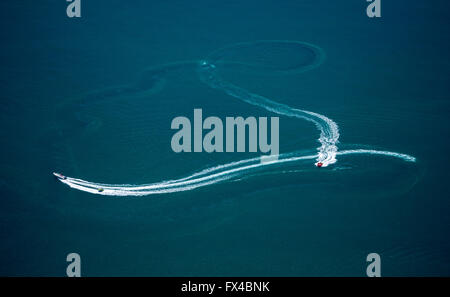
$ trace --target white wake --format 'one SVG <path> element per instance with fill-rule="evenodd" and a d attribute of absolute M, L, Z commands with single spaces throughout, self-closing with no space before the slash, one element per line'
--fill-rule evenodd
<path fill-rule="evenodd" d="M 334 121 L 323 115 L 314 112 L 293 108 L 248 91 L 226 81 L 220 77 L 216 70 L 214 54 L 208 59 L 198 62 L 198 72 L 201 80 L 211 87 L 222 91 L 229 95 L 249 104 L 260 107 L 275 114 L 302 119 L 312 122 L 320 132 L 318 140 L 320 144 L 315 155 L 302 155 L 295 153 L 282 154 L 270 161 L 261 162 L 261 158 L 248 159 L 217 166 L 200 171 L 184 178 L 143 185 L 113 184 L 96 183 L 69 177 L 59 180 L 70 187 L 79 190 L 95 194 L 111 196 L 139 196 L 187 191 L 229 180 L 241 178 L 250 172 L 272 166 L 305 160 L 315 160 L 315 165 L 322 162 L 322 167 L 326 167 L 337 162 L 337 155 L 363 154 L 380 155 L 398 158 L 408 162 L 416 162 L 415 158 L 410 155 L 387 151 L 360 149 L 338 151 L 339 131 L 338 125 Z M 275 42 L 290 43 L 303 46 L 315 52 L 317 56 L 315 66 L 319 65 L 322 60 L 322 53 L 321 49 L 310 44 L 293 41 L 273 41 Z M 304 67 L 311 70 L 311 65 Z"/>

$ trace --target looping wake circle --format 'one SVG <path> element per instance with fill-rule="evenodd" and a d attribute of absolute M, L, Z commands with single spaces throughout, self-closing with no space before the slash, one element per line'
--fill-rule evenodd
<path fill-rule="evenodd" d="M 259 170 L 292 162 L 299 162 L 303 160 L 314 160 L 316 165 L 320 162 L 324 168 L 337 162 L 337 155 L 364 154 L 381 155 L 399 158 L 407 162 L 416 162 L 415 157 L 405 154 L 387 151 L 364 149 L 357 149 L 338 151 L 339 135 L 339 127 L 334 121 L 323 115 L 315 112 L 294 108 L 249 91 L 223 79 L 218 71 L 225 65 L 233 65 L 245 71 L 265 71 L 275 75 L 304 72 L 314 69 L 323 63 L 325 59 L 325 53 L 321 48 L 305 42 L 284 40 L 269 40 L 240 43 L 216 50 L 203 60 L 172 63 L 155 67 L 158 72 L 169 72 L 179 67 L 194 66 L 201 81 L 210 87 L 221 91 L 241 101 L 261 108 L 279 115 L 306 120 L 314 124 L 319 132 L 317 154 L 303 155 L 297 152 L 280 154 L 277 159 L 266 162 L 261 162 L 261 158 L 254 158 L 234 162 L 209 168 L 183 178 L 142 185 L 116 184 L 106 184 L 90 182 L 80 179 L 68 177 L 59 180 L 72 188 L 95 194 L 111 196 L 139 196 L 186 191 L 222 182 L 241 178 L 247 174 Z M 269 61 L 264 56 L 265 52 L 264 48 L 278 55 Z M 286 49 L 296 51 L 298 61 L 293 62 L 292 55 L 286 54 Z M 251 47 L 258 47 L 256 51 Z M 298 55 L 299 51 L 303 54 Z"/>

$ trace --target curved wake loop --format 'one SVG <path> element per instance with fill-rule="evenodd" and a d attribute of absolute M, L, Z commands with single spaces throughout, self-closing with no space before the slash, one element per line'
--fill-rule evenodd
<path fill-rule="evenodd" d="M 336 155 L 365 154 L 382 155 L 399 158 L 408 162 L 415 162 L 415 157 L 395 152 L 361 149 L 338 151 L 339 133 L 338 125 L 334 121 L 323 115 L 310 111 L 293 108 L 281 103 L 276 102 L 260 95 L 252 93 L 221 78 L 217 71 L 216 65 L 225 64 L 229 61 L 223 61 L 221 53 L 234 48 L 232 46 L 216 51 L 206 59 L 197 63 L 197 68 L 200 79 L 209 86 L 222 91 L 229 95 L 249 104 L 259 107 L 279 115 L 302 119 L 313 123 L 319 131 L 319 145 L 317 154 L 311 155 L 301 155 L 297 153 L 281 154 L 278 159 L 262 163 L 260 158 L 247 159 L 206 169 L 183 178 L 144 185 L 106 184 L 96 183 L 69 177 L 60 181 L 75 189 L 95 194 L 114 196 L 139 196 L 186 191 L 241 177 L 252 171 L 275 165 L 304 160 L 314 160 L 323 167 L 333 164 L 337 162 Z M 294 41 L 261 41 L 253 44 L 286 44 L 298 46 L 313 53 L 313 59 L 308 65 L 300 67 L 297 71 L 305 71 L 316 67 L 324 61 L 324 52 L 319 48 L 310 44 Z M 252 43 L 243 43 L 233 46 L 239 48 Z M 173 63 L 168 65 L 168 71 Z M 240 64 L 232 61 L 228 63 Z M 290 70 L 278 72 L 292 72 Z M 164 69 L 164 65 L 159 68 Z"/>

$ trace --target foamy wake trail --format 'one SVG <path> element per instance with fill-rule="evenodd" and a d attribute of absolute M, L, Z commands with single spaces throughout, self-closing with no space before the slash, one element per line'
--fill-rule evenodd
<path fill-rule="evenodd" d="M 296 153 L 280 154 L 279 159 L 262 163 L 260 158 L 256 158 L 239 161 L 217 166 L 203 170 L 186 177 L 178 179 L 143 185 L 111 184 L 96 183 L 74 178 L 67 177 L 67 179 L 60 181 L 75 189 L 96 194 L 110 196 L 140 196 L 178 192 L 190 190 L 210 185 L 229 180 L 236 180 L 243 177 L 247 174 L 267 167 L 276 166 L 285 163 L 299 162 L 303 160 L 315 160 L 319 155 L 297 155 Z M 408 162 L 414 162 L 415 158 L 409 155 L 386 151 L 366 150 L 346 150 L 337 152 L 337 155 L 362 154 L 367 154 L 382 155 L 399 158 Z M 97 191 L 100 188 L 104 190 L 101 192 Z"/>
<path fill-rule="evenodd" d="M 222 91 L 229 95 L 249 104 L 260 107 L 275 114 L 302 119 L 312 122 L 320 132 L 318 140 L 320 145 L 317 149 L 317 154 L 311 155 L 302 155 L 295 153 L 282 154 L 268 161 L 262 162 L 260 158 L 248 159 L 208 168 L 183 178 L 142 185 L 116 184 L 108 184 L 96 183 L 69 177 L 60 181 L 75 189 L 95 194 L 111 196 L 139 196 L 186 191 L 226 181 L 237 180 L 252 172 L 285 163 L 298 162 L 305 160 L 315 160 L 315 164 L 322 163 L 324 167 L 337 162 L 336 155 L 364 154 L 381 155 L 398 158 L 408 162 L 415 162 L 415 158 L 410 155 L 387 151 L 360 149 L 338 151 L 339 131 L 338 125 L 332 120 L 321 114 L 305 110 L 293 108 L 248 91 L 226 81 L 219 76 L 213 59 L 198 62 L 198 71 L 200 79 L 209 86 Z M 309 47 L 321 55 L 321 50 L 314 46 L 293 41 L 293 43 Z M 284 43 L 289 43 L 289 41 L 280 41 Z"/>

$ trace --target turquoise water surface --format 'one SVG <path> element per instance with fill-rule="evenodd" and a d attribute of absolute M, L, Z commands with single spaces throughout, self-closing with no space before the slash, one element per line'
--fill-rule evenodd
<path fill-rule="evenodd" d="M 365 0 L 330 1 L 134 1 L 132 5 L 119 1 L 82 1 L 82 18 L 67 18 L 65 1 L 2 1 L 1 99 L 0 244 L 0 275 L 65 276 L 67 253 L 80 253 L 83 276 L 366 276 L 366 256 L 373 251 L 381 256 L 383 276 L 417 276 L 448 275 L 450 271 L 449 191 L 446 185 L 449 143 L 449 26 L 447 1 L 383 1 L 381 19 L 367 18 Z M 260 165 L 260 153 L 173 153 L 171 120 L 180 115 L 193 119 L 194 108 L 201 108 L 205 116 L 280 117 L 280 157 L 276 163 Z M 51 174 L 56 171 L 79 180 L 69 178 L 61 183 Z M 314 164 L 320 161 L 327 165 L 319 169 Z"/>

